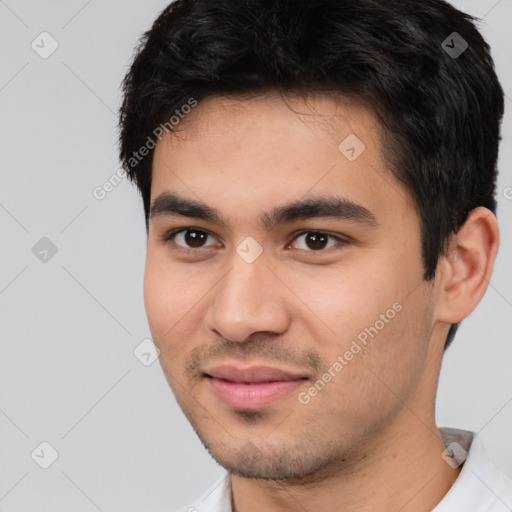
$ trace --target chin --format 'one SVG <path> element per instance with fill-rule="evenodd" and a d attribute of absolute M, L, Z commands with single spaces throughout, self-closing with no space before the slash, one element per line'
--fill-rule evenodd
<path fill-rule="evenodd" d="M 258 446 L 249 440 L 239 447 L 234 445 L 236 439 L 232 438 L 233 444 L 221 443 L 207 443 L 198 435 L 203 445 L 215 461 L 230 473 L 248 479 L 273 480 L 293 480 L 302 481 L 315 479 L 314 475 L 318 475 L 333 463 L 332 449 L 323 454 L 314 453 L 301 446 L 292 447 L 282 444 L 277 447 L 268 443 L 264 446 Z M 266 442 L 265 438 L 261 438 L 262 444 Z M 311 443 L 307 442 L 311 448 Z"/>

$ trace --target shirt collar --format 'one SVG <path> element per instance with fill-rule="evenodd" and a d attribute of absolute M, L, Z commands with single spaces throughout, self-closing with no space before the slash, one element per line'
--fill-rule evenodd
<path fill-rule="evenodd" d="M 480 437 L 473 432 L 445 427 L 439 429 L 448 450 L 457 455 L 458 461 L 463 464 L 459 476 L 445 496 L 432 512 L 455 512 L 463 510 L 498 512 L 512 510 L 512 482 L 506 475 L 496 468 L 487 455 Z M 446 457 L 446 450 L 442 456 Z"/>

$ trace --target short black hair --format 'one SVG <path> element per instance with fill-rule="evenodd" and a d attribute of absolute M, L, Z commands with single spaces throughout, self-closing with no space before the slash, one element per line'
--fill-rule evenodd
<path fill-rule="evenodd" d="M 420 216 L 424 280 L 433 280 L 440 255 L 445 254 L 447 241 L 463 224 L 472 209 L 482 205 L 496 214 L 497 158 L 504 105 L 503 91 L 497 78 L 489 47 L 475 26 L 477 19 L 458 10 L 443 0 L 258 0 L 176 0 L 161 12 L 149 31 L 143 34 L 122 84 L 123 99 L 120 111 L 120 157 L 124 170 L 141 191 L 148 230 L 153 150 L 160 126 L 172 131 L 172 117 L 182 116 L 183 106 L 209 97 L 261 93 L 271 90 L 286 94 L 339 94 L 370 108 L 380 122 L 385 145 L 385 157 L 393 174 L 409 191 Z M 459 324 L 452 324 L 444 348 L 451 343 Z"/>

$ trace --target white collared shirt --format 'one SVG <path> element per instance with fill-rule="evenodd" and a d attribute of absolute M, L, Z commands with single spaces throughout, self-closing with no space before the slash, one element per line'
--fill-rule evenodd
<path fill-rule="evenodd" d="M 448 449 L 442 455 L 448 463 L 457 466 L 463 463 L 460 474 L 448 492 L 431 512 L 512 512 L 512 479 L 496 468 L 489 458 L 479 437 L 472 432 L 450 428 L 438 428 Z M 231 484 L 229 474 L 224 471 L 214 484 L 187 508 L 183 508 L 178 512 L 232 512 L 231 503 Z"/>

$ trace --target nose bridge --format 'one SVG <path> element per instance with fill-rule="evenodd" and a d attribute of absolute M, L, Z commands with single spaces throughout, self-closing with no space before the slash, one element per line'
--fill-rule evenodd
<path fill-rule="evenodd" d="M 260 331 L 281 332 L 286 329 L 288 318 L 284 293 L 278 293 L 279 282 L 267 266 L 268 262 L 266 257 L 262 253 L 254 259 L 245 257 L 244 252 L 240 255 L 240 247 L 247 250 L 247 246 L 240 244 L 230 261 L 229 271 L 214 289 L 214 297 L 209 305 L 206 317 L 206 325 L 210 330 L 214 330 L 227 339 L 234 341 L 244 341 L 251 333 Z"/>

